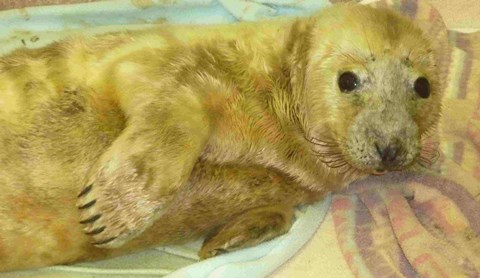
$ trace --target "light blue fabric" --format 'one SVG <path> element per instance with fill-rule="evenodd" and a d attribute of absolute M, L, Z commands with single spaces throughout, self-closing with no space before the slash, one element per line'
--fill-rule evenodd
<path fill-rule="evenodd" d="M 245 249 L 230 253 L 188 266 L 175 272 L 167 277 L 171 278 L 196 277 L 206 277 L 210 278 L 219 277 L 237 278 L 250 277 L 264 277 L 273 271 L 290 258 L 311 238 L 322 222 L 330 206 L 331 199 L 329 195 L 325 201 L 317 204 L 305 207 L 304 210 L 298 210 L 296 214 L 297 218 L 289 233 L 273 240 L 252 248 Z"/>
<path fill-rule="evenodd" d="M 331 4 L 326 0 L 281 0 L 277 1 L 271 0 L 244 1 L 240 0 L 185 0 L 171 1 L 176 4 L 164 4 L 170 2 L 163 0 L 152 0 L 153 5 L 143 8 L 133 5 L 131 1 L 118 0 L 84 4 L 66 5 L 29 8 L 21 11 L 15 10 L 2 12 L 0 31 L 0 37 L 5 36 L 10 30 L 19 29 L 37 31 L 47 31 L 63 30 L 73 28 L 84 28 L 89 26 L 122 25 L 143 23 L 145 24 L 158 22 L 160 18 L 172 23 L 182 24 L 189 23 L 199 24 L 228 23 L 244 20 L 253 21 L 269 17 L 283 15 L 307 15 Z"/>
<path fill-rule="evenodd" d="M 132 1 L 121 0 L 62 6 L 38 7 L 0 12 L 0 53 L 5 53 L 13 49 L 24 46 L 35 48 L 79 31 L 97 33 L 122 29 L 145 28 L 164 21 L 180 24 L 192 23 L 197 24 L 230 23 L 243 20 L 250 21 L 281 15 L 307 15 L 329 5 L 328 0 L 204 0 L 152 1 L 152 5 L 134 5 Z M 73 277 L 156 277 L 168 274 L 170 278 L 189 277 L 262 277 L 272 272 L 296 253 L 312 236 L 324 219 L 330 204 L 330 196 L 325 201 L 297 210 L 295 223 L 288 234 L 258 246 L 219 256 L 199 263 L 196 255 L 200 242 L 182 246 L 163 247 L 132 255 L 101 262 L 80 264 L 73 266 L 56 266 L 39 270 L 6 274 L 5 277 L 18 277 L 67 275 Z"/>

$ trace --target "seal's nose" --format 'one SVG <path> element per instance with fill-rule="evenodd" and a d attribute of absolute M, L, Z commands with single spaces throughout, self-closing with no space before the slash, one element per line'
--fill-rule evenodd
<path fill-rule="evenodd" d="M 382 148 L 376 143 L 375 142 L 375 146 L 378 153 L 381 159 L 383 165 L 388 168 L 389 167 L 395 166 L 399 152 L 400 152 L 400 146 L 396 144 L 390 144 Z"/>

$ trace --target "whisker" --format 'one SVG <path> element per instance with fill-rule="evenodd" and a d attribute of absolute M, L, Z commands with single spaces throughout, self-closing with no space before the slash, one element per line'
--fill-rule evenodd
<path fill-rule="evenodd" d="M 329 147 L 337 147 L 338 145 L 334 143 L 322 142 L 318 142 L 308 141 L 311 143 L 318 146 Z"/>
<path fill-rule="evenodd" d="M 333 140 L 327 140 L 325 139 L 321 140 L 319 139 L 314 137 L 310 137 L 304 136 L 305 139 L 309 142 L 315 145 L 324 146 L 329 147 L 327 146 L 336 147 L 338 146 L 338 142 L 332 139 Z"/>
<path fill-rule="evenodd" d="M 330 154 L 323 154 L 315 153 L 315 156 L 327 158 L 343 158 L 345 157 L 341 154 L 337 153 L 329 155 Z"/>
<path fill-rule="evenodd" d="M 418 161 L 421 162 L 422 166 L 427 167 L 425 168 L 432 166 L 433 162 L 429 159 L 424 157 L 418 157 Z"/>
<path fill-rule="evenodd" d="M 425 156 L 425 155 L 429 156 L 428 158 L 432 160 L 437 160 L 441 155 L 441 153 L 439 149 L 433 149 L 429 150 L 422 150 L 420 154 L 420 156 L 426 157 Z"/>
<path fill-rule="evenodd" d="M 336 160 L 341 159 L 345 160 L 345 156 L 343 154 L 339 153 L 332 155 L 317 155 L 318 157 L 322 157 L 328 159 L 332 159 Z"/>
<path fill-rule="evenodd" d="M 347 169 L 343 171 L 339 172 L 343 175 L 347 175 L 351 170 L 355 170 L 355 168 L 354 168 L 350 165 L 348 165 Z"/>
<path fill-rule="evenodd" d="M 418 157 L 415 161 L 416 163 L 423 167 L 426 167 L 426 165 L 424 161 L 425 160 L 423 160 L 419 158 Z"/>
<path fill-rule="evenodd" d="M 334 155 L 341 154 L 341 152 L 332 150 L 328 151 L 318 151 L 314 150 L 313 149 L 314 153 L 321 155 L 323 154 L 326 155 Z"/>
<path fill-rule="evenodd" d="M 329 167 L 335 167 L 340 164 L 346 163 L 346 162 L 342 160 L 337 160 L 339 161 L 325 161 L 324 163 Z"/>
<path fill-rule="evenodd" d="M 344 159 L 331 160 L 326 159 L 322 160 L 319 160 L 326 164 L 330 167 L 333 163 L 334 166 L 336 164 L 345 162 Z"/>
<path fill-rule="evenodd" d="M 348 165 L 348 163 L 346 162 L 344 162 L 338 165 L 331 165 L 328 167 L 333 168 L 335 169 L 340 168 L 346 165 Z"/>
<path fill-rule="evenodd" d="M 421 148 L 421 149 L 425 149 L 438 148 L 439 146 L 439 144 L 435 142 L 426 142 L 428 143 L 423 143 L 422 147 Z"/>
<path fill-rule="evenodd" d="M 304 135 L 305 140 L 313 145 L 325 148 L 325 150 L 319 150 L 311 149 L 314 155 L 323 163 L 328 167 L 334 169 L 342 168 L 348 166 L 342 170 L 342 174 L 344 174 L 352 171 L 355 172 L 355 169 L 349 165 L 345 158 L 345 156 L 340 149 L 340 141 L 345 139 L 340 138 L 336 139 L 332 138 L 318 138 Z"/>
<path fill-rule="evenodd" d="M 430 157 L 426 156 L 426 154 L 425 153 L 421 153 L 418 157 L 423 159 L 427 159 L 430 160 Z"/>
<path fill-rule="evenodd" d="M 416 164 L 417 164 L 422 167 L 425 168 L 429 168 L 429 165 L 427 165 L 424 163 L 418 160 L 417 159 Z"/>
<path fill-rule="evenodd" d="M 359 173 L 358 169 L 354 168 L 355 167 L 350 166 L 351 172 L 347 172 L 347 174 L 346 174 L 349 179 L 352 179 L 350 178 L 355 177 L 356 174 L 357 176 L 358 171 Z"/>
<path fill-rule="evenodd" d="M 336 162 L 337 161 L 333 161 L 326 158 L 320 158 L 317 160 L 319 160 L 324 163 L 328 165 L 329 164 Z"/>
<path fill-rule="evenodd" d="M 327 160 L 321 159 L 317 159 L 323 163 L 328 165 L 329 161 Z"/>
<path fill-rule="evenodd" d="M 436 134 L 432 132 L 431 134 L 427 134 L 423 135 L 420 139 L 421 142 L 423 142 L 435 136 Z"/>
<path fill-rule="evenodd" d="M 428 150 L 440 150 L 440 147 L 438 146 L 429 146 L 424 149 Z"/>
<path fill-rule="evenodd" d="M 435 153 L 421 153 L 420 155 L 424 157 L 425 158 L 432 159 L 436 157 L 438 157 L 440 156 Z"/>
<path fill-rule="evenodd" d="M 437 150 L 439 149 L 439 146 L 437 145 L 424 145 L 421 149 L 422 151 L 426 151 Z"/>
<path fill-rule="evenodd" d="M 421 150 L 420 153 L 423 154 L 434 154 L 439 153 L 441 152 L 437 149 L 430 149 L 426 150 Z"/>
<path fill-rule="evenodd" d="M 310 149 L 311 153 L 315 156 L 322 157 L 327 157 L 343 155 L 340 152 L 336 151 L 317 151 L 313 149 Z"/>
<path fill-rule="evenodd" d="M 336 143 L 337 143 L 335 139 L 332 138 L 328 139 L 319 139 L 315 137 L 311 137 L 312 139 L 312 140 L 321 142 Z"/>
<path fill-rule="evenodd" d="M 332 160 L 327 162 L 327 164 L 331 166 L 332 165 L 336 165 L 346 163 L 346 161 L 342 159 L 343 160 L 338 160 L 332 161 Z"/>

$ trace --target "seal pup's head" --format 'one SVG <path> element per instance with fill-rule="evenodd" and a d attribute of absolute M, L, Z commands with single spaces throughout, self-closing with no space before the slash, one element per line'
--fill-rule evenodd
<path fill-rule="evenodd" d="M 316 154 L 331 168 L 353 169 L 365 173 L 381 174 L 387 171 L 404 169 L 425 158 L 421 154 L 423 138 L 437 123 L 441 112 L 441 85 L 432 42 L 423 31 L 408 19 L 389 11 L 356 4 L 354 5 L 341 5 L 325 10 L 312 20 L 309 31 L 307 61 L 303 75 L 303 94 L 301 102 L 305 112 L 302 118 L 308 140 L 313 144 Z"/>

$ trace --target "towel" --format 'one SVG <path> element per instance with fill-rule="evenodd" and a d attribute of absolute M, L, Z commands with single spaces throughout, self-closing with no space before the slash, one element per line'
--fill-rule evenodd
<path fill-rule="evenodd" d="M 437 142 L 441 155 L 434 168 L 420 172 L 391 173 L 381 177 L 372 177 L 351 185 L 343 191 L 328 196 L 325 201 L 298 209 L 292 230 L 286 235 L 261 245 L 199 262 L 195 254 L 201 242 L 186 245 L 155 248 L 142 253 L 94 263 L 86 263 L 73 266 L 57 266 L 34 271 L 10 273 L 11 277 L 31 276 L 44 277 L 62 277 L 66 275 L 80 277 L 156 277 L 166 275 L 170 277 L 264 277 L 284 263 L 309 241 L 322 241 L 323 246 L 329 246 L 308 257 L 311 264 L 323 264 L 322 277 L 479 277 L 480 271 L 480 33 L 463 33 L 446 29 L 437 10 L 423 0 L 381 0 L 364 2 L 394 9 L 420 22 L 431 24 L 431 34 L 438 38 L 445 36 L 444 54 L 438 62 L 444 67 L 445 95 L 444 110 L 437 137 L 430 139 Z M 206 24 L 234 22 L 244 20 L 258 20 L 268 17 L 284 15 L 306 15 L 330 5 L 329 1 L 275 0 L 181 0 L 177 1 L 112 1 L 5 12 L 0 22 L 0 52 L 23 45 L 35 47 L 64 36 L 66 32 L 101 32 L 128 28 L 135 29 L 165 22 Z M 296 274 L 307 276 L 311 269 L 304 269 Z M 282 276 L 282 272 L 276 272 L 274 276 Z M 105 15 L 99 20 L 98 13 Z"/>

